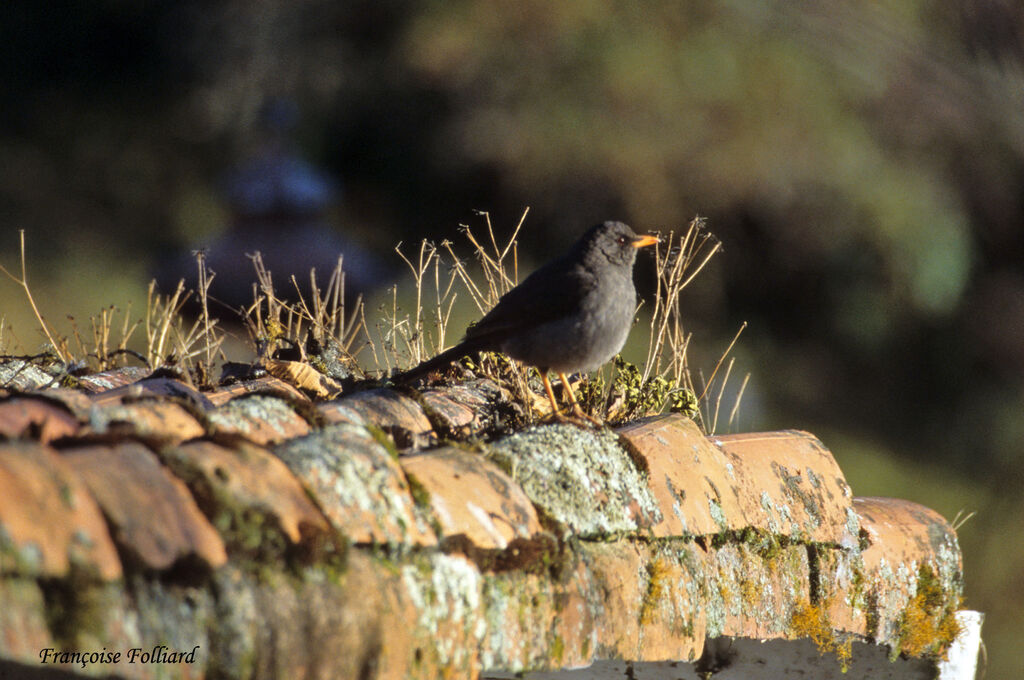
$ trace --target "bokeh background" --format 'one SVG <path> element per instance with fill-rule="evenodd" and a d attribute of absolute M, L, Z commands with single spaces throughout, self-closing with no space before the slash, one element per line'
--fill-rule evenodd
<path fill-rule="evenodd" d="M 734 351 L 738 371 L 752 374 L 737 428 L 803 428 L 817 433 L 835 453 L 857 495 L 894 495 L 924 503 L 950 517 L 976 512 L 959 530 L 965 560 L 967 606 L 987 613 L 988 678 L 1022 677 L 1024 624 L 1024 205 L 1024 6 L 1015 0 L 902 0 L 898 2 L 666 2 L 449 0 L 442 2 L 287 0 L 59 0 L 49 3 L 6 3 L 0 15 L 0 263 L 17 270 L 18 228 L 27 232 L 30 284 L 43 312 L 60 328 L 70 314 L 81 324 L 108 305 L 144 307 L 148 279 L 192 246 L 237 230 L 246 205 L 229 183 L 270 149 L 285 154 L 321 220 L 350 242 L 349 260 L 379 263 L 363 284 L 371 298 L 402 270 L 391 250 L 397 241 L 450 238 L 482 208 L 506 235 L 530 206 L 521 241 L 525 260 L 543 260 L 596 220 L 621 218 L 641 230 L 681 229 L 695 214 L 703 215 L 725 249 L 686 294 L 694 365 L 708 371 L 742 321 L 750 323 Z M 37 352 L 42 343 L 19 287 L 0 281 L 0 312 L 21 349 Z M 267 121 L 272 101 L 286 102 L 285 120 Z"/>

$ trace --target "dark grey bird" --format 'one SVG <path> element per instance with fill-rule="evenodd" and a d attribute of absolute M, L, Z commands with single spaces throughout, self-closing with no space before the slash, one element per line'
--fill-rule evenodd
<path fill-rule="evenodd" d="M 500 351 L 512 358 L 539 369 L 555 418 L 567 420 L 559 411 L 548 376 L 549 371 L 558 374 L 566 391 L 575 417 L 599 423 L 581 410 L 566 377 L 567 373 L 593 370 L 607 362 L 623 347 L 631 327 L 636 305 L 636 295 L 632 274 L 638 249 L 659 242 L 656 236 L 639 236 L 623 222 L 607 221 L 588 230 L 565 255 L 546 264 L 505 294 L 483 318 L 469 327 L 460 343 L 398 376 L 397 382 L 413 379 L 475 352 Z"/>

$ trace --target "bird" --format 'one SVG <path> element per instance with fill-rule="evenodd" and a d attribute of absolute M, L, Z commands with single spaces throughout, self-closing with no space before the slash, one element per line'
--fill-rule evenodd
<path fill-rule="evenodd" d="M 625 222 L 606 221 L 588 229 L 564 255 L 545 264 L 503 295 L 489 312 L 469 327 L 459 344 L 396 376 L 395 382 L 407 382 L 476 352 L 498 351 L 522 363 L 539 369 L 546 394 L 551 403 L 553 417 L 562 422 L 588 421 L 596 425 L 602 423 L 584 412 L 575 397 L 565 374 L 595 370 L 609 360 L 625 345 L 636 308 L 636 294 L 632 274 L 639 249 L 659 243 L 657 236 L 636 234 Z M 573 418 L 561 415 L 548 375 L 549 371 L 557 373 L 568 396 Z"/>

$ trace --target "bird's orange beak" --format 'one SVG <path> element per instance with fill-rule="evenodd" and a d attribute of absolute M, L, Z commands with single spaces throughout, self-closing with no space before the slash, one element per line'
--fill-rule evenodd
<path fill-rule="evenodd" d="M 659 243 L 659 238 L 655 236 L 651 235 L 645 235 L 636 240 L 631 243 L 632 247 L 636 248 L 640 248 L 653 245 Z"/>

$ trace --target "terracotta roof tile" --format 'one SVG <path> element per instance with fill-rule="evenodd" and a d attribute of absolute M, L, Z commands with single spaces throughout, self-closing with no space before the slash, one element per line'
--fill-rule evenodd
<path fill-rule="evenodd" d="M 847 525 L 852 498 L 842 474 L 830 453 L 813 435 L 797 432 L 784 432 L 704 437 L 693 422 L 679 415 L 667 415 L 621 427 L 619 433 L 635 456 L 642 460 L 649 473 L 651 489 L 660 507 L 662 520 L 651 529 L 656 536 L 706 535 L 724 531 L 739 531 L 750 527 L 802 540 L 840 543 L 850 537 Z"/>
<path fill-rule="evenodd" d="M 296 412 L 289 402 L 275 396 L 263 394 L 255 394 L 236 398 L 208 413 L 208 419 L 217 435 L 240 435 L 257 444 L 265 445 L 282 442 L 307 435 L 311 430 L 310 424 Z"/>
<path fill-rule="evenodd" d="M 46 601 L 42 589 L 34 579 L 8 576 L 0 580 L 0 617 L 0 659 L 29 659 L 38 654 L 40 650 L 55 646 L 46 616 Z"/>
<path fill-rule="evenodd" d="M 52 386 L 56 381 L 55 376 L 48 373 L 33 363 L 20 359 L 0 362 L 0 389 L 9 390 L 15 392 L 22 392 Z"/>
<path fill-rule="evenodd" d="M 441 424 L 448 435 L 464 438 L 479 432 L 482 428 L 482 423 L 477 411 L 470 407 L 452 398 L 452 396 L 435 390 L 422 393 L 423 407 L 429 411 L 436 421 Z"/>
<path fill-rule="evenodd" d="M 463 535 L 478 548 L 504 550 L 515 538 L 528 539 L 542 531 L 535 509 L 526 495 L 501 469 L 478 454 L 449 447 L 445 447 L 422 454 L 402 457 L 399 462 L 408 479 L 427 496 L 421 501 L 429 506 L 442 536 Z"/>
<path fill-rule="evenodd" d="M 437 539 L 422 510 L 415 505 L 410 487 L 397 461 L 397 453 L 391 451 L 365 427 L 339 424 L 276 446 L 274 451 L 309 488 L 333 526 L 352 541 L 359 544 L 382 543 L 401 545 L 435 545 Z"/>
<path fill-rule="evenodd" d="M 67 409 L 48 400 L 29 397 L 15 397 L 0 402 L 0 438 L 31 438 L 45 444 L 61 438 L 74 435 L 79 429 L 79 422 Z"/>
<path fill-rule="evenodd" d="M 726 636 L 758 639 L 799 638 L 800 634 L 794 634 L 791 624 L 796 609 L 811 600 L 811 592 L 813 580 L 807 547 L 799 544 L 787 545 L 772 544 L 770 540 L 762 544 L 757 540 L 724 544 L 709 555 L 706 572 L 711 596 L 708 608 L 708 630 L 711 637 Z"/>
<path fill-rule="evenodd" d="M 329 539 L 330 528 L 324 516 L 308 497 L 304 488 L 283 462 L 268 450 L 245 442 L 238 442 L 231 448 L 208 441 L 196 441 L 163 449 L 159 455 L 181 479 L 186 480 L 204 511 L 236 549 L 254 553 L 274 538 L 267 533 L 276 530 L 291 544 L 306 543 L 314 553 L 319 544 Z"/>
<path fill-rule="evenodd" d="M 224 546 L 216 531 L 199 510 L 183 482 L 168 473 L 154 454 L 139 443 L 128 442 L 115 446 L 89 446 L 65 450 L 60 456 L 79 475 L 96 499 L 112 526 L 114 539 L 123 550 L 151 569 L 167 569 L 183 558 L 196 557 L 213 568 L 225 564 L 227 557 Z"/>
<path fill-rule="evenodd" d="M 929 561 L 942 566 L 943 571 L 959 572 L 961 567 L 961 557 L 955 533 L 947 521 L 933 510 L 909 501 L 889 498 L 859 497 L 854 499 L 854 507 L 861 520 L 862 528 L 869 544 L 863 553 L 866 568 L 875 569 L 884 561 L 890 564 L 901 563 L 920 563 Z"/>
<path fill-rule="evenodd" d="M 627 425 L 617 431 L 635 457 L 641 460 L 648 472 L 651 491 L 661 509 L 661 520 L 652 527 L 654 536 L 661 537 L 713 534 L 730 528 L 739 529 L 746 525 L 745 516 L 733 491 L 736 479 L 728 461 L 721 451 L 710 443 L 691 420 L 679 415 L 667 415 Z"/>
<path fill-rule="evenodd" d="M 853 564 L 860 569 L 847 589 L 838 577 L 834 605 L 849 603 L 849 593 L 863 594 L 864 630 L 872 637 L 882 642 L 906 649 L 908 614 L 917 619 L 914 623 L 925 632 L 934 632 L 960 605 L 963 580 L 960 551 L 955 533 L 947 521 L 934 511 L 909 501 L 886 498 L 854 498 L 854 507 L 861 520 L 862 531 L 867 543 L 860 556 L 863 562 Z M 850 616 L 856 625 L 860 623 L 856 606 L 847 606 L 855 612 Z M 926 598 L 926 602 L 916 602 L 917 597 Z M 914 656 L 922 650 L 911 650 Z"/>
<path fill-rule="evenodd" d="M 87 392 L 95 394 L 131 384 L 146 377 L 152 372 L 148 369 L 137 367 L 121 367 L 77 378 L 79 383 Z"/>
<path fill-rule="evenodd" d="M 88 394 L 79 390 L 64 388 L 51 387 L 46 389 L 23 393 L 20 397 L 44 400 L 63 407 L 81 423 L 85 423 L 89 420 L 94 404 L 93 398 Z"/>
<path fill-rule="evenodd" d="M 367 424 L 377 426 L 392 436 L 398 447 L 404 449 L 429 445 L 433 439 L 433 431 L 430 423 L 419 404 L 409 397 L 390 389 L 374 389 L 361 392 L 341 399 L 341 404 L 359 414 Z"/>
<path fill-rule="evenodd" d="M 655 546 L 623 541 L 589 544 L 580 549 L 586 571 L 578 575 L 589 590 L 583 598 L 593 610 L 586 624 L 593 628 L 594 649 L 590 651 L 576 643 L 580 664 L 595 658 L 619 658 L 640 660 L 672 658 L 686 661 L 699 658 L 703 648 L 706 617 L 699 602 L 700 578 L 690 559 L 700 562 L 690 548 L 666 551 Z"/>
<path fill-rule="evenodd" d="M 48 447 L 28 442 L 10 442 L 0 447 L 0 572 L 37 576 L 66 577 L 72 563 L 94 571 L 103 579 L 119 578 L 122 574 L 120 562 L 99 509 L 84 485 L 56 452 Z"/>
<path fill-rule="evenodd" d="M 735 472 L 737 481 L 732 490 L 733 496 L 740 509 L 740 526 L 754 526 L 802 540 L 840 544 L 850 539 L 849 521 L 852 494 L 840 469 L 831 454 L 817 438 L 806 432 L 783 431 L 709 437 L 710 441 L 726 455 L 727 469 Z M 730 519 L 730 525 L 735 526 L 738 521 Z"/>
<path fill-rule="evenodd" d="M 113 402 L 96 406 L 91 412 L 88 427 L 83 430 L 83 436 L 90 434 L 103 435 L 116 434 L 122 436 L 131 436 L 144 439 L 158 444 L 175 443 L 202 436 L 205 432 L 204 428 L 190 412 L 175 401 L 147 399 L 148 400 L 123 403 Z"/>
<path fill-rule="evenodd" d="M 194 388 L 179 380 L 165 377 L 147 377 L 134 382 L 116 387 L 94 394 L 91 401 L 95 404 L 120 403 L 126 400 L 137 400 L 147 397 L 168 397 L 183 401 L 193 405 L 196 409 L 205 411 L 213 408 L 213 404 L 208 397 Z"/>
<path fill-rule="evenodd" d="M 563 535 L 574 534 L 584 538 L 626 532 L 645 532 L 661 520 L 661 513 L 641 471 L 618 445 L 614 434 L 580 429 L 568 424 L 526 429 L 491 445 L 488 455 L 509 472 L 531 500 L 546 516 L 563 526 Z"/>
<path fill-rule="evenodd" d="M 645 419 L 612 432 L 562 425 L 538 426 L 503 437 L 502 390 L 485 381 L 412 393 L 380 388 L 316 403 L 287 382 L 267 376 L 201 394 L 181 382 L 136 370 L 107 372 L 82 383 L 94 394 L 51 388 L 0 400 L 0 662 L 37 663 L 38 645 L 52 644 L 42 583 L 70 577 L 72 564 L 88 565 L 109 582 L 89 596 L 101 601 L 91 633 L 108 646 L 202 645 L 203 657 L 180 676 L 234 672 L 243 664 L 262 675 L 356 677 L 371 667 L 379 678 L 508 676 L 516 671 L 576 667 L 601 659 L 621 659 L 659 673 L 715 668 L 719 657 L 754 640 L 828 650 L 867 657 L 877 641 L 893 658 L 935 656 L 956 634 L 963 578 L 956 536 L 949 524 L 930 509 L 893 499 L 854 498 L 830 452 L 811 434 L 793 431 L 705 437 L 691 421 L 676 415 Z M 186 590 L 162 576 L 198 562 L 213 568 Z M 126 559 L 132 593 L 116 579 L 123 573 L 111 534 Z M 472 442 L 425 450 L 445 438 Z M 122 667 L 91 669 L 122 675 Z"/>
<path fill-rule="evenodd" d="M 364 416 L 352 406 L 347 404 L 344 400 L 334 400 L 317 404 L 316 409 L 324 423 L 328 425 L 343 423 L 364 426 L 368 424 Z"/>
<path fill-rule="evenodd" d="M 420 395 L 425 409 L 429 410 L 431 419 L 444 430 L 440 435 L 447 437 L 465 438 L 476 435 L 488 427 L 492 419 L 494 404 L 508 401 L 508 395 L 490 380 L 479 379 L 467 383 L 426 390 Z"/>
<path fill-rule="evenodd" d="M 308 404 L 311 400 L 297 388 L 278 378 L 268 375 L 257 378 L 235 383 L 217 388 L 204 395 L 216 406 L 221 406 L 236 398 L 252 395 L 262 395 L 273 396 L 294 403 Z"/>

